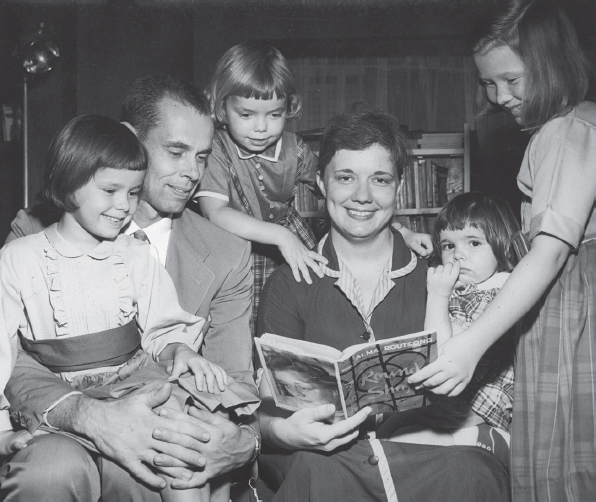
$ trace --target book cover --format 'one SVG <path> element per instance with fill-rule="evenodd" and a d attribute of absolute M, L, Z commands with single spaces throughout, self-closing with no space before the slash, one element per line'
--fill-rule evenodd
<path fill-rule="evenodd" d="M 437 355 L 436 331 L 424 331 L 418 333 L 352 346 L 341 352 L 325 345 L 282 337 L 271 334 L 265 334 L 255 340 L 260 359 L 275 402 L 278 407 L 292 411 L 332 403 L 347 418 L 366 406 L 372 407 L 374 413 L 397 412 L 428 405 L 428 395 L 422 390 L 416 390 L 407 383 L 408 377 L 435 359 Z"/>

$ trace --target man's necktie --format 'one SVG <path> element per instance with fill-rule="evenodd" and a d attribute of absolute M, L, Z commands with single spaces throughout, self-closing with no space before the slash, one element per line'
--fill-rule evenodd
<path fill-rule="evenodd" d="M 144 230 L 140 229 L 131 234 L 134 238 L 139 240 L 144 241 L 150 244 L 150 241 L 147 235 Z"/>

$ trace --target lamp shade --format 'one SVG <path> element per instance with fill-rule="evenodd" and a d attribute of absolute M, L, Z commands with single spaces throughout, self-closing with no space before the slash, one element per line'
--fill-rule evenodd
<path fill-rule="evenodd" d="M 33 40 L 23 48 L 21 61 L 24 68 L 28 73 L 35 74 L 39 74 L 47 72 L 51 70 L 59 57 L 59 49 L 53 42 L 44 37 Z"/>

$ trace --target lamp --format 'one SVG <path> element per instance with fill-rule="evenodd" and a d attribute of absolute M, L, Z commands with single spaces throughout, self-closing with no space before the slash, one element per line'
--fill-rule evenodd
<path fill-rule="evenodd" d="M 23 132 L 23 202 L 25 209 L 29 204 L 29 180 L 28 157 L 28 125 L 27 92 L 28 78 L 32 75 L 37 75 L 51 71 L 59 57 L 59 50 L 55 43 L 48 39 L 44 34 L 44 23 L 40 23 L 39 29 L 36 37 L 25 45 L 21 52 L 21 63 L 25 71 L 23 82 L 23 112 L 22 116 Z"/>

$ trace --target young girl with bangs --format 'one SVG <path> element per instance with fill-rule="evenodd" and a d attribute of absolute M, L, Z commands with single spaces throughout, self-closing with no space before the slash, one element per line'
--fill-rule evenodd
<path fill-rule="evenodd" d="M 327 264 L 327 260 L 314 250 L 316 242 L 311 230 L 292 205 L 300 182 L 305 184 L 316 194 L 317 157 L 298 135 L 285 130 L 286 121 L 299 118 L 302 108 L 302 100 L 296 78 L 283 55 L 271 46 L 246 41 L 229 49 L 218 62 L 208 90 L 214 116 L 220 126 L 216 132 L 212 152 L 209 156 L 205 175 L 197 195 L 203 215 L 225 229 L 253 243 L 253 269 L 254 279 L 252 329 L 254 334 L 261 289 L 266 280 L 276 267 L 286 261 L 291 268 L 296 281 L 303 279 L 311 285 L 310 272 L 323 276 L 319 263 Z M 414 233 L 403 227 L 401 231 L 410 247 L 421 254 L 426 254 L 426 248 L 418 242 L 425 242 L 426 235 Z"/>
<path fill-rule="evenodd" d="M 594 348 L 596 344 L 596 215 L 594 211 L 596 196 L 596 103 L 586 100 L 589 67 L 572 24 L 559 5 L 553 1 L 519 1 L 496 19 L 474 45 L 474 60 L 479 71 L 481 98 L 486 110 L 497 109 L 508 111 L 523 128 L 532 133 L 517 180 L 524 197 L 522 204 L 522 227 L 529 243 L 529 251 L 516 267 L 500 292 L 474 324 L 446 342 L 437 361 L 412 377 L 410 383 L 422 384 L 437 393 L 453 395 L 460 393 L 471 379 L 478 361 L 491 345 L 525 315 L 528 327 L 522 336 L 517 351 L 512 433 L 512 463 L 511 474 L 513 499 L 528 501 L 590 500 L 596 492 L 594 469 L 596 462 L 596 369 Z"/>
<path fill-rule="evenodd" d="M 61 219 L 41 232 L 9 242 L 0 252 L 0 409 L 9 406 L 3 393 L 14 364 L 18 344 L 30 356 L 69 384 L 75 393 L 98 399 L 117 399 L 150 382 L 176 381 L 166 406 L 184 410 L 188 399 L 195 398 L 197 405 L 213 410 L 227 401 L 224 397 L 235 384 L 222 369 L 197 353 L 202 343 L 204 320 L 182 310 L 178 303 L 174 284 L 149 244 L 119 232 L 129 223 L 137 208 L 147 165 L 145 149 L 127 126 L 105 117 L 85 114 L 72 120 L 55 137 L 47 154 L 43 194 L 45 201 L 61 214 Z M 171 487 L 172 478 L 165 475 L 164 487 L 160 494 L 164 501 L 229 500 L 229 483 L 226 474 L 202 488 L 178 490 Z M 0 431 L 0 454 L 21 449 L 30 436 Z M 96 461 L 101 438 L 80 439 Z M 85 500 L 99 500 L 99 493 L 79 494 Z M 248 403 L 245 396 L 241 399 L 229 407 Z M 46 421 L 45 430 L 57 431 Z M 45 441 L 48 437 L 40 436 L 31 441 Z M 10 484 L 10 471 L 4 483 Z"/>

